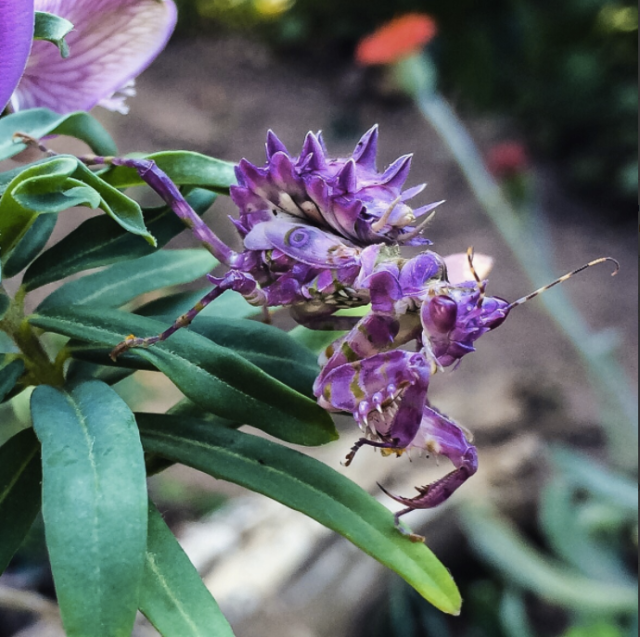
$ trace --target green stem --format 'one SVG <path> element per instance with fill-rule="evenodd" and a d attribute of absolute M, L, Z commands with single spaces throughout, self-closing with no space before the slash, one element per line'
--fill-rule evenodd
<path fill-rule="evenodd" d="M 412 95 L 420 111 L 446 144 L 483 209 L 515 256 L 534 289 L 540 287 L 555 278 L 549 260 L 541 258 L 531 247 L 536 245 L 535 238 L 524 235 L 522 222 L 489 172 L 472 138 L 445 99 L 424 82 L 418 81 L 418 89 L 410 89 L 411 74 L 419 78 L 424 74 L 417 67 L 426 63 L 424 58 L 417 56 L 404 61 L 402 71 L 405 86 Z M 556 292 L 544 295 L 540 299 L 544 307 L 583 360 L 600 401 L 601 418 L 609 443 L 612 460 L 619 466 L 631 469 L 637 466 L 638 413 L 637 398 L 623 368 L 607 346 L 607 338 L 590 330 L 586 322 L 562 289 L 556 288 Z"/>
<path fill-rule="evenodd" d="M 64 378 L 61 365 L 57 365 L 50 359 L 38 337 L 24 315 L 24 299 L 27 291 L 21 287 L 16 294 L 0 324 L 0 329 L 7 333 L 20 350 L 32 384 L 46 384 L 54 386 L 63 386 Z"/>

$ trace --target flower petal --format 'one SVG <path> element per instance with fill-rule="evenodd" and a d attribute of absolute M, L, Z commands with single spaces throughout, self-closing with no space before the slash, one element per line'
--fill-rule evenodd
<path fill-rule="evenodd" d="M 47 42 L 34 42 L 24 75 L 12 99 L 13 110 L 37 107 L 46 107 L 60 113 L 89 109 L 101 102 L 108 108 L 124 111 L 123 99 L 131 93 L 130 82 L 149 65 L 164 47 L 174 28 L 176 20 L 176 7 L 172 0 L 36 0 L 36 9 L 56 14 L 71 21 L 76 28 L 66 37 L 70 50 L 70 56 L 64 60 Z"/>
<path fill-rule="evenodd" d="M 469 264 L 467 253 L 456 253 L 443 257 L 446 265 L 449 283 L 458 284 L 469 281 L 474 281 L 474 276 Z M 487 277 L 493 266 L 494 261 L 492 257 L 479 253 L 475 253 L 473 259 L 473 265 L 477 275 L 482 280 Z"/>
<path fill-rule="evenodd" d="M 0 113 L 2 112 L 18 82 L 25 67 L 31 46 L 34 26 L 34 0 L 24 0 L 20 2 L 13 0 L 0 0 Z"/>
<path fill-rule="evenodd" d="M 435 21 L 426 14 L 410 13 L 394 19 L 386 23 L 372 34 L 362 39 L 359 43 L 356 50 L 356 60 L 361 66 L 392 63 L 416 53 L 436 35 L 437 27 Z"/>

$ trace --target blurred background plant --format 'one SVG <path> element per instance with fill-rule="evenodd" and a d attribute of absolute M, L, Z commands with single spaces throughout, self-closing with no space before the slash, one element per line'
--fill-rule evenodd
<path fill-rule="evenodd" d="M 464 538 L 462 556 L 452 573 L 460 570 L 459 580 L 465 604 L 463 619 L 445 617 L 435 612 L 398 579 L 394 578 L 384 601 L 376 606 L 377 612 L 363 621 L 361 635 L 371 637 L 534 637 L 553 635 L 565 637 L 634 637 L 638 630 L 636 574 L 633 567 L 637 547 L 637 488 L 635 482 L 593 461 L 590 457 L 565 447 L 553 447 L 547 455 L 550 474 L 540 496 L 537 524 L 525 532 L 518 530 L 490 504 L 465 502 L 459 509 Z"/>
<path fill-rule="evenodd" d="M 536 156 L 548 163 L 583 197 L 596 198 L 615 204 L 606 209 L 607 218 L 635 216 L 638 166 L 637 159 L 637 47 L 638 9 L 631 0 L 566 0 L 560 9 L 552 0 L 461 0 L 454 3 L 441 0 L 399 0 L 393 3 L 363 0 L 180 0 L 182 34 L 210 32 L 213 28 L 260 32 L 270 46 L 283 54 L 301 52 L 340 64 L 349 57 L 358 39 L 392 17 L 415 11 L 426 12 L 437 21 L 439 34 L 431 49 L 441 78 L 443 91 L 462 107 L 475 113 L 503 113 L 525 132 L 526 139 Z"/>

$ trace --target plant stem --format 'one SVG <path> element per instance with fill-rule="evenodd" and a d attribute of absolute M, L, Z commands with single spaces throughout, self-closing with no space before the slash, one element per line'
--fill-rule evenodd
<path fill-rule="evenodd" d="M 46 384 L 54 386 L 62 386 L 64 382 L 62 367 L 52 362 L 30 324 L 26 319 L 24 313 L 24 300 L 26 292 L 21 286 L 0 323 L 0 328 L 8 334 L 20 350 L 30 377 L 31 384 Z"/>

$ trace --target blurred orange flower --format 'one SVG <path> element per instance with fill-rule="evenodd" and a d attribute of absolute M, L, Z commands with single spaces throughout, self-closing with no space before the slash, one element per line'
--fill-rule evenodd
<path fill-rule="evenodd" d="M 425 14 L 411 13 L 395 19 L 387 23 L 370 35 L 362 39 L 357 46 L 355 57 L 357 62 L 362 65 L 385 64 L 395 62 L 418 51 L 436 35 L 437 29 L 435 21 Z"/>

